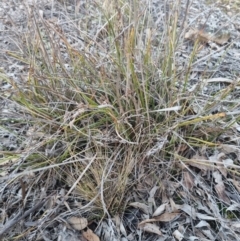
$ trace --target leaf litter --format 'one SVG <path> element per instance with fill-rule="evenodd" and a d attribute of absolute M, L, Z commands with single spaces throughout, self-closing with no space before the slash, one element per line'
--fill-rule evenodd
<path fill-rule="evenodd" d="M 50 172 L 39 175 L 34 173 L 24 176 L 21 182 L 15 183 L 11 182 L 6 184 L 5 179 L 1 180 L 1 189 L 0 202 L 2 207 L 1 211 L 0 238 L 6 233 L 10 236 L 22 232 L 21 227 L 17 225 L 20 221 L 24 223 L 25 227 L 36 227 L 32 233 L 28 234 L 28 240 L 41 239 L 41 232 L 43 240 L 53 240 L 64 236 L 66 240 L 80 240 L 84 238 L 89 241 L 108 240 L 118 240 L 123 235 L 125 240 L 133 240 L 137 237 L 142 236 L 142 240 L 165 240 L 169 237 L 175 237 L 178 241 L 184 238 L 207 240 L 238 240 L 240 223 L 238 218 L 239 214 L 240 191 L 238 170 L 240 157 L 238 124 L 237 120 L 233 123 L 225 123 L 232 126 L 229 131 L 220 136 L 213 149 L 207 148 L 203 151 L 197 151 L 188 158 L 181 159 L 181 169 L 175 173 L 162 175 L 152 178 L 156 174 L 145 168 L 150 177 L 148 182 L 147 175 L 143 175 L 142 179 L 147 179 L 144 183 L 144 190 L 133 189 L 131 200 L 127 205 L 132 208 L 131 215 L 123 215 L 117 230 L 117 222 L 110 219 L 102 221 L 94 232 L 88 226 L 95 217 L 88 217 L 86 210 L 90 210 L 91 204 L 87 205 L 82 204 L 82 200 L 77 198 L 67 198 L 64 194 L 70 189 L 67 185 L 58 181 Z M 199 33 L 194 32 L 194 36 L 187 37 L 191 40 L 197 41 L 196 35 L 204 40 L 197 57 L 199 63 L 195 68 L 189 88 L 199 79 L 202 85 L 207 84 L 200 99 L 196 98 L 192 108 L 194 115 L 189 124 L 199 122 L 203 123 L 217 117 L 224 117 L 221 113 L 229 115 L 238 110 L 231 110 L 231 105 L 238 93 L 239 81 L 235 83 L 233 73 L 239 70 L 236 64 L 236 50 L 229 49 L 229 58 L 222 61 L 218 66 L 218 71 L 210 78 L 201 81 L 199 73 L 206 69 L 206 72 L 212 72 L 211 68 L 205 68 L 209 64 L 214 66 L 223 53 L 220 47 L 215 51 L 217 45 L 211 45 L 211 42 L 221 45 L 227 44 L 231 33 L 227 33 L 225 38 L 210 36 L 204 32 Z M 88 111 L 88 107 L 79 105 L 74 112 L 65 113 L 65 120 L 73 130 L 75 121 L 84 113 Z M 211 112 L 216 105 L 216 99 L 230 86 L 233 93 L 227 102 L 221 104 L 220 114 L 212 116 Z M 162 151 L 167 141 L 166 137 L 160 137 L 147 153 L 148 159 Z M 24 75 L 24 68 L 16 62 L 8 66 L 9 73 L 17 80 L 17 76 Z M 14 158 L 0 165 L 6 170 L 0 176 L 7 178 L 16 166 Z M 93 38 L 105 37 L 107 25 L 103 28 L 101 25 L 89 30 Z M 4 146 L 18 151 L 19 144 L 11 139 L 9 128 L 0 135 L 9 137 L 8 141 Z M 89 40 L 77 40 L 77 35 L 70 40 L 75 44 L 87 49 L 91 46 Z M 19 4 L 19 22 L 26 22 L 26 17 L 24 13 L 24 5 Z M 75 6 L 68 5 L 67 12 L 85 11 L 81 8 L 81 1 Z M 48 4 L 46 0 L 46 8 L 38 6 L 33 7 L 42 8 L 40 12 L 42 17 L 53 15 L 48 9 Z M 31 128 L 25 126 L 14 131 L 19 135 L 30 133 Z M 10 10 L 14 12 L 14 4 L 13 0 L 8 6 L 6 1 L 2 1 L 1 8 Z M 196 2 L 191 14 L 195 15 L 194 11 L 209 8 L 205 5 Z M 173 107 L 158 109 L 166 111 L 172 110 L 177 112 L 179 105 L 173 105 Z M 211 19 L 216 26 L 216 16 L 221 15 L 217 8 Z M 56 27 L 58 27 L 58 19 L 51 18 L 47 20 Z M 180 61 L 184 62 L 188 53 L 183 49 Z M 153 14 L 156 21 L 156 25 L 161 24 L 161 17 Z M 64 31 L 74 31 L 67 24 L 62 26 Z M 94 5 L 89 5 L 90 14 L 95 14 Z M 13 109 L 11 103 L 4 103 L 5 110 L 9 108 Z M 11 48 L 5 44 L 1 39 L 1 46 L 5 49 Z M 206 112 L 207 118 L 199 116 L 202 110 Z M 82 231 L 81 236 L 76 232 L 70 231 L 71 227 L 78 231 Z M 197 134 L 209 135 L 201 130 L 196 130 Z M 4 89 L 4 95 L 9 96 L 9 88 Z M 43 138 L 43 133 L 40 129 L 38 133 L 39 139 Z M 6 19 L 4 24 L 11 25 L 11 19 Z M 9 123 L 3 125 L 17 129 Z M 5 117 L 7 112 L 2 111 L 1 117 Z M 89 25 L 96 25 L 93 18 Z M 167 163 L 160 167 L 167 170 Z M 48 229 L 54 230 L 59 230 L 51 234 Z M 207 62 L 205 56 L 209 56 L 211 61 Z M 230 67 L 228 72 L 224 69 L 226 65 Z M 183 152 L 190 149 L 178 148 Z M 56 191 L 50 195 L 50 189 Z M 104 61 L 105 53 L 101 53 Z M 154 10 L 159 12 L 157 5 Z M 144 202 L 139 201 L 139 194 L 141 198 Z M 166 177 L 172 180 L 166 182 Z M 233 44 L 238 45 L 237 39 Z M 62 11 L 57 7 L 55 11 Z M 139 234 L 138 229 L 144 232 Z M 184 232 L 180 227 L 184 226 Z M 79 25 L 85 23 L 80 21 Z M 63 193 L 59 187 L 64 189 Z M 88 46 L 84 43 L 88 41 Z M 234 34 L 231 38 L 235 38 Z M 210 95 L 214 94 L 214 98 Z"/>

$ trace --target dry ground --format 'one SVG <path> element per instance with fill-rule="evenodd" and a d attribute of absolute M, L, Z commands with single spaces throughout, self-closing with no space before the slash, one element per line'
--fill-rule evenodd
<path fill-rule="evenodd" d="M 1 0 L 0 5 L 0 57 L 1 61 L 0 130 L 0 240 L 71 240 L 106 241 L 155 240 L 159 241 L 182 240 L 239 240 L 240 214 L 240 185 L 239 181 L 240 153 L 239 105 L 240 101 L 239 69 L 240 51 L 240 20 L 237 10 L 237 1 L 206 2 L 192 1 L 128 1 L 26 0 Z"/>

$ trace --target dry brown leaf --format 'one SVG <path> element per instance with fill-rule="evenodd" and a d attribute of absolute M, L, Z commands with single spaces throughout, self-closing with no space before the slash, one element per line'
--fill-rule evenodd
<path fill-rule="evenodd" d="M 164 222 L 168 222 L 172 221 L 181 215 L 179 214 L 181 213 L 165 213 L 159 216 L 154 218 L 156 222 L 157 221 Z"/>
<path fill-rule="evenodd" d="M 197 31 L 196 29 L 189 29 L 191 30 L 187 31 L 184 37 L 185 39 L 189 39 L 193 41 L 196 39 Z"/>
<path fill-rule="evenodd" d="M 133 202 L 128 205 L 135 207 L 136 208 L 138 208 L 146 214 L 149 214 L 149 208 L 146 204 L 138 202 Z"/>
<path fill-rule="evenodd" d="M 154 219 L 146 219 L 139 223 L 138 225 L 140 226 L 146 223 L 155 222 L 157 221 L 153 218 Z"/>
<path fill-rule="evenodd" d="M 170 200 L 171 210 L 171 212 L 178 212 L 179 208 L 180 210 L 182 205 L 175 204 L 174 200 L 172 198 L 168 199 Z"/>
<path fill-rule="evenodd" d="M 183 183 L 185 187 L 189 190 L 191 190 L 195 184 L 194 183 L 194 179 L 192 175 L 189 171 L 185 171 L 183 175 Z"/>
<path fill-rule="evenodd" d="M 191 29 L 185 34 L 185 38 L 188 39 L 192 40 L 190 41 L 195 41 L 197 40 L 202 43 L 206 43 L 210 41 L 211 41 L 211 36 L 207 33 L 202 30 L 200 30 L 193 28 L 195 29 Z"/>
<path fill-rule="evenodd" d="M 212 41 L 220 45 L 225 45 L 223 44 L 227 43 L 230 38 L 230 34 L 225 34 L 221 36 L 214 36 L 212 39 Z"/>
<path fill-rule="evenodd" d="M 161 215 L 165 210 L 167 203 L 164 203 L 158 207 L 153 214 L 153 217 Z"/>
<path fill-rule="evenodd" d="M 138 228 L 147 232 L 154 233 L 159 235 L 163 235 L 162 234 L 159 228 L 156 224 L 146 223 L 142 223 L 144 224 L 140 224 L 139 223 Z"/>
<path fill-rule="evenodd" d="M 146 223 L 155 222 L 168 222 L 172 221 L 178 217 L 179 215 L 180 217 L 180 213 L 165 213 L 161 215 L 154 218 L 150 219 L 143 220 L 143 221 L 139 223 L 139 227 L 140 226 Z"/>
<path fill-rule="evenodd" d="M 89 241 L 100 241 L 99 237 L 95 234 L 93 232 L 91 229 L 87 229 L 89 230 L 85 231 L 82 233 L 84 238 L 85 238 Z"/>
<path fill-rule="evenodd" d="M 223 34 L 220 35 L 216 33 L 212 33 L 212 34 L 207 32 L 206 30 L 202 29 L 197 29 L 193 28 L 195 29 L 191 29 L 185 34 L 185 38 L 194 41 L 198 40 L 199 42 L 203 43 L 207 43 L 210 41 L 214 42 L 220 45 L 222 45 L 228 42 L 229 38 L 230 38 L 230 34 L 229 33 Z"/>
<path fill-rule="evenodd" d="M 79 230 L 80 231 L 86 228 L 88 224 L 88 222 L 86 218 L 82 218 L 76 217 L 72 216 L 74 217 L 70 217 L 68 220 L 68 223 L 71 224 L 71 225 L 75 230 Z"/>

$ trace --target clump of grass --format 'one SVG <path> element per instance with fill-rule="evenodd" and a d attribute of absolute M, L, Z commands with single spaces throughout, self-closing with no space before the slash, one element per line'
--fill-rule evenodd
<path fill-rule="evenodd" d="M 76 48 L 70 44 L 65 34 L 47 21 L 43 21 L 35 12 L 29 25 L 31 27 L 23 42 L 20 55 L 9 54 L 28 65 L 29 71 L 27 78 L 19 84 L 10 80 L 16 92 L 13 97 L 14 101 L 24 108 L 34 138 L 27 142 L 20 156 L 25 155 L 20 167 L 24 174 L 26 169 L 33 171 L 45 171 L 51 169 L 56 178 L 68 185 L 67 197 L 78 197 L 91 205 L 91 212 L 100 218 L 122 212 L 130 199 L 133 188 L 149 174 L 158 183 L 165 172 L 174 173 L 181 171 L 175 166 L 175 156 L 188 156 L 190 152 L 202 146 L 211 146 L 217 139 L 216 131 L 212 128 L 223 115 L 213 117 L 209 111 L 220 102 L 212 98 L 211 104 L 202 102 L 203 108 L 197 115 L 192 106 L 199 104 L 198 94 L 201 90 L 201 85 L 193 92 L 188 92 L 189 77 L 199 43 L 195 43 L 189 63 L 184 69 L 178 70 L 177 50 L 181 47 L 184 28 L 179 28 L 178 25 L 184 26 L 185 19 L 179 20 L 179 2 L 171 4 L 164 20 L 161 33 L 155 34 L 153 20 L 148 9 L 140 7 L 136 0 L 131 4 L 126 1 L 118 2 L 110 5 L 97 6 L 105 18 L 101 20 L 102 27 L 95 37 L 86 35 L 83 49 Z M 226 126 L 219 126 L 218 133 L 224 132 Z M 184 151 L 180 150 L 183 145 L 187 146 Z M 205 128 L 210 128 L 206 134 Z"/>

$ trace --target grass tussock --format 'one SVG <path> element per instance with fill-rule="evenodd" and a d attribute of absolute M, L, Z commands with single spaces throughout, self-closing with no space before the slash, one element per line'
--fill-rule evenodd
<path fill-rule="evenodd" d="M 133 189 L 144 195 L 154 185 L 163 185 L 161 180 L 167 177 L 172 178 L 181 172 L 180 163 L 191 157 L 199 148 L 214 149 L 218 144 L 218 138 L 221 134 L 226 133 L 237 120 L 234 116 L 222 112 L 213 114 L 212 110 L 224 101 L 235 87 L 234 83 L 216 94 L 203 97 L 203 84 L 199 83 L 191 90 L 188 85 L 192 67 L 201 43 L 195 42 L 187 64 L 182 69 L 176 55 L 183 43 L 186 23 L 186 19 L 179 16 L 181 2 L 175 1 L 168 5 L 160 33 L 156 33 L 153 27 L 154 21 L 148 8 L 141 6 L 140 1 L 105 1 L 100 5 L 95 5 L 103 18 L 97 20 L 102 27 L 92 37 L 86 33 L 82 38 L 82 49 L 76 48 L 70 43 L 66 34 L 52 22 L 42 19 L 38 13 L 33 11 L 31 20 L 29 17 L 29 33 L 25 35 L 18 53 L 7 53 L 28 66 L 28 76 L 19 83 L 8 80 L 14 88 L 13 100 L 21 106 L 24 113 L 22 117 L 29 126 L 28 137 L 23 144 L 24 148 L 18 156 L 24 159 L 18 168 L 20 176 L 30 170 L 39 173 L 51 173 L 51 177 L 66 185 L 66 197 L 84 200 L 87 210 L 99 218 L 124 212 L 128 203 L 132 200 Z M 237 104 L 233 102 L 228 104 L 229 111 L 234 110 Z"/>

